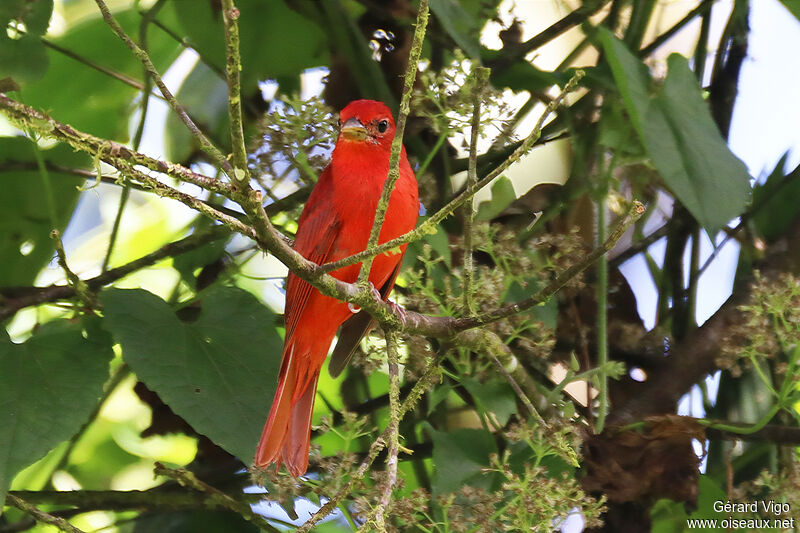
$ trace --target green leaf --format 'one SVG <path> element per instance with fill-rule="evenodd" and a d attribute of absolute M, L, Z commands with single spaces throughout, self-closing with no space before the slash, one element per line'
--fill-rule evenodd
<path fill-rule="evenodd" d="M 47 49 L 49 68 L 42 79 L 25 87 L 23 94 L 25 103 L 39 109 L 46 110 L 56 119 L 100 137 L 123 141 L 128 140 L 130 121 L 131 105 L 140 91 L 57 50 Z M 144 76 L 141 63 L 100 17 L 98 12 L 94 9 L 95 16 L 71 27 L 64 35 L 51 39 L 53 43 L 86 60 L 125 75 L 141 82 Z M 152 27 L 148 33 L 148 50 L 155 66 L 163 74 L 182 50 L 182 46 L 158 28 Z M 130 35 L 138 35 L 141 16 L 137 9 L 115 11 L 114 16 Z"/>
<path fill-rule="evenodd" d="M 0 79 L 9 78 L 23 86 L 41 79 L 44 75 L 48 67 L 47 51 L 37 36 L 25 35 L 17 39 L 10 39 L 2 32 L 0 36 Z"/>
<path fill-rule="evenodd" d="M 558 83 L 565 82 L 568 78 L 558 73 L 541 70 L 525 59 L 520 59 L 511 64 L 508 68 L 491 72 L 491 81 L 493 86 L 499 88 L 507 87 L 515 91 L 543 91 Z M 503 55 L 503 50 L 493 50 L 481 48 L 481 57 L 485 64 Z"/>
<path fill-rule="evenodd" d="M 0 79 L 10 77 L 20 84 L 24 84 L 38 80 L 42 77 L 47 69 L 48 59 L 44 46 L 39 37 L 46 32 L 53 9 L 53 0 L 4 0 L 0 8 L 0 22 L 5 29 L 13 21 L 21 31 L 0 31 Z"/>
<path fill-rule="evenodd" d="M 483 430 L 473 429 L 459 429 L 449 432 L 440 432 L 435 430 L 427 423 L 427 427 L 433 441 L 433 453 L 434 475 L 432 483 L 433 493 L 438 495 L 456 491 L 465 485 L 489 489 L 496 483 L 497 479 L 494 474 L 485 474 L 482 470 L 490 465 L 489 455 L 497 452 L 496 444 L 491 434 Z"/>
<path fill-rule="evenodd" d="M 238 0 L 235 5 L 240 12 L 239 24 L 241 65 L 241 82 L 245 95 L 257 91 L 257 82 L 264 79 L 299 75 L 304 69 L 327 64 L 327 52 L 323 39 L 324 34 L 318 26 L 292 9 L 284 2 L 256 0 Z M 171 8 L 192 45 L 204 59 L 222 71 L 225 66 L 224 29 L 218 3 L 206 0 L 172 0 Z M 281 49 L 288 53 L 279 53 Z"/>
<path fill-rule="evenodd" d="M 147 386 L 159 394 L 160 398 L 196 430 L 245 462 L 252 458 L 276 385 L 282 341 L 273 326 L 274 314 L 249 293 L 236 288 L 214 287 L 203 293 L 201 314 L 195 323 L 187 324 L 180 322 L 168 304 L 158 297 L 144 290 L 109 289 L 100 294 L 106 318 L 105 324 L 122 347 L 124 359 Z"/>
<path fill-rule="evenodd" d="M 0 137 L 0 160 L 4 162 L 6 170 L 0 171 L 0 213 L 0 256 L 0 286 L 20 286 L 32 284 L 40 270 L 49 262 L 54 253 L 54 246 L 50 234 L 52 228 L 47 199 L 47 182 L 52 193 L 57 228 L 63 232 L 70 218 L 80 192 L 77 188 L 86 180 L 65 173 L 51 171 L 47 173 L 49 179 L 45 180 L 37 168 L 34 156 L 36 145 L 25 137 Z M 65 167 L 85 168 L 89 162 L 88 156 L 76 153 L 64 145 L 58 145 L 51 149 L 41 151 L 44 161 Z"/>
<path fill-rule="evenodd" d="M 500 426 L 505 426 L 511 415 L 517 412 L 516 396 L 513 390 L 505 380 L 495 379 L 482 383 L 471 377 L 465 377 L 461 379 L 461 383 L 475 400 L 483 411 L 494 414 Z"/>
<path fill-rule="evenodd" d="M 668 74 L 662 89 L 652 98 L 649 93 L 650 78 L 645 65 L 640 61 L 608 30 L 601 28 L 599 34 L 610 66 L 627 111 L 656 168 L 669 188 L 708 232 L 712 235 L 729 221 L 743 212 L 749 199 L 749 175 L 744 164 L 731 153 L 712 118 L 706 102 L 686 59 L 678 54 L 672 54 L 668 59 Z"/>
<path fill-rule="evenodd" d="M 22 344 L 13 344 L 4 330 L 0 327 L 0 501 L 4 501 L 6 492 L 15 474 L 42 457 L 59 443 L 74 435 L 85 422 L 97 404 L 104 383 L 108 377 L 108 364 L 112 356 L 109 336 L 99 328 L 96 319 L 83 324 L 62 320 L 44 324 L 34 336 Z"/>
<path fill-rule="evenodd" d="M 771 241 L 784 234 L 787 229 L 800 213 L 800 166 L 796 167 L 793 171 L 785 176 L 783 171 L 787 157 L 785 154 L 777 164 L 773 171 L 764 183 L 755 187 L 753 193 L 753 203 L 756 210 L 752 220 L 758 232 L 768 240 Z"/>
<path fill-rule="evenodd" d="M 491 188 L 492 197 L 491 200 L 482 202 L 479 206 L 475 219 L 479 221 L 487 221 L 493 219 L 517 199 L 512 182 L 506 176 L 500 176 L 493 184 Z"/>
<path fill-rule="evenodd" d="M 784 6 L 789 11 L 800 21 L 800 1 L 796 0 L 781 0 L 781 2 Z"/>
<path fill-rule="evenodd" d="M 177 93 L 176 97 L 194 120 L 203 125 L 204 130 L 209 133 L 215 138 L 222 139 L 225 143 L 229 143 L 228 127 L 229 123 L 228 114 L 228 100 L 227 83 L 215 72 L 203 63 L 199 61 L 189 74 Z M 165 122 L 165 141 L 166 153 L 170 160 L 177 161 L 186 161 L 195 150 L 200 148 L 185 125 L 175 113 L 170 113 Z"/>
<path fill-rule="evenodd" d="M 480 57 L 480 50 L 479 41 L 480 29 L 472 15 L 466 11 L 454 0 L 430 0 L 430 9 L 435 15 L 442 26 L 453 39 L 458 46 L 470 57 L 476 59 Z"/>

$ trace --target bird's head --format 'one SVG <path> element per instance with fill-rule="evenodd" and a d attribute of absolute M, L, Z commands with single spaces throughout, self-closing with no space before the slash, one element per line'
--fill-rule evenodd
<path fill-rule="evenodd" d="M 339 142 L 360 143 L 367 145 L 377 145 L 390 148 L 394 136 L 395 126 L 391 110 L 382 102 L 371 100 L 356 100 L 347 105 L 340 113 L 339 125 L 340 127 Z"/>

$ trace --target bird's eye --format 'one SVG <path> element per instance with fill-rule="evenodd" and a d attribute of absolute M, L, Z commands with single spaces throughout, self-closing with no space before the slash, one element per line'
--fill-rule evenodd
<path fill-rule="evenodd" d="M 389 125 L 388 120 L 384 119 L 379 122 L 377 126 L 379 132 L 382 133 L 386 132 L 386 129 L 387 131 Z"/>

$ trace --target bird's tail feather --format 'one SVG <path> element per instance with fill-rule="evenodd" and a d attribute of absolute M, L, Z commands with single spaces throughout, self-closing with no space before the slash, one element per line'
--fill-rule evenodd
<path fill-rule="evenodd" d="M 295 357 L 295 347 L 292 342 L 284 358 L 273 403 L 258 445 L 254 462 L 256 466 L 263 467 L 273 463 L 280 465 L 281 461 L 285 462 L 291 474 L 296 477 L 304 474 L 307 469 L 310 443 L 310 428 L 319 369 L 309 368 L 308 358 Z"/>

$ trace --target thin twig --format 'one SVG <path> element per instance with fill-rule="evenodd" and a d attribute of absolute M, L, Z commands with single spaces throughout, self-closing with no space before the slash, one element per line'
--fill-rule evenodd
<path fill-rule="evenodd" d="M 51 239 L 55 240 L 55 248 L 57 256 L 57 261 L 59 265 L 64 272 L 68 284 L 81 301 L 85 303 L 89 308 L 94 307 L 93 298 L 87 284 L 76 274 L 69 268 L 60 233 L 57 229 L 53 229 L 50 234 Z"/>
<path fill-rule="evenodd" d="M 232 179 L 234 175 L 233 168 L 219 149 L 215 147 L 196 125 L 165 84 L 148 54 L 137 45 L 127 34 L 112 15 L 104 0 L 95 0 L 104 20 L 109 26 L 142 63 L 145 69 L 161 92 L 167 102 L 197 141 L 202 149 L 211 159 L 218 166 Z"/>
<path fill-rule="evenodd" d="M 70 533 L 85 533 L 84 531 L 74 526 L 64 519 L 60 517 L 54 516 L 41 510 L 14 494 L 9 493 L 6 497 L 6 503 L 17 508 L 33 517 L 36 521 L 53 526 L 62 531 Z"/>
<path fill-rule="evenodd" d="M 242 120 L 242 113 L 240 80 L 241 60 L 239 46 L 239 39 L 238 20 L 240 13 L 231 0 L 222 0 L 223 16 L 225 32 L 226 54 L 226 74 L 228 89 L 228 111 L 230 123 L 230 130 L 233 154 L 234 173 L 237 181 L 249 181 L 249 174 Z"/>
<path fill-rule="evenodd" d="M 269 523 L 266 518 L 254 512 L 249 503 L 238 500 L 218 489 L 200 480 L 191 472 L 183 468 L 169 468 L 157 461 L 153 472 L 157 475 L 162 475 L 175 480 L 182 486 L 205 494 L 209 500 L 220 507 L 233 511 L 263 530 L 279 533 L 280 531 Z"/>
<path fill-rule="evenodd" d="M 392 249 L 421 238 L 426 234 L 434 232 L 436 225 L 473 197 L 475 193 L 492 182 L 529 151 L 540 137 L 543 124 L 561 103 L 569 92 L 575 89 L 584 72 L 578 69 L 558 96 L 549 103 L 531 133 L 509 157 L 505 159 L 487 175 L 471 186 L 466 188 L 455 198 L 415 229 L 399 237 L 373 247 L 369 247 L 364 251 L 335 262 L 327 263 L 321 266 L 322 272 L 330 272 L 363 261 L 369 257 L 374 257 Z"/>
<path fill-rule="evenodd" d="M 469 160 L 467 182 L 467 187 L 474 186 L 477 182 L 477 143 L 479 135 L 480 125 L 481 99 L 485 87 L 488 82 L 490 70 L 484 67 L 476 67 L 473 73 L 473 112 L 471 122 L 471 132 L 469 148 Z M 463 305 L 465 314 L 470 315 L 474 313 L 474 301 L 472 297 L 473 285 L 473 242 L 472 227 L 474 216 L 474 203 L 470 201 L 465 203 L 463 209 L 464 213 L 463 234 L 464 241 L 463 260 Z"/>
<path fill-rule="evenodd" d="M 377 244 L 392 192 L 399 177 L 399 165 L 405 127 L 410 108 L 411 94 L 418 70 L 418 64 L 421 53 L 428 20 L 428 0 L 420 0 L 418 10 L 415 30 L 410 50 L 396 127 L 390 153 L 389 171 L 377 207 L 366 250 L 374 248 Z M 375 254 L 364 258 L 358 280 L 364 291 L 369 290 L 366 286 Z"/>
<path fill-rule="evenodd" d="M 399 371 L 398 338 L 397 332 L 390 328 L 385 328 L 385 334 L 389 376 L 389 398 L 390 420 L 388 428 L 388 452 L 385 484 L 376 510 L 375 521 L 379 531 L 386 531 L 385 514 L 390 503 L 391 497 L 397 481 L 398 462 L 400 409 L 399 392 Z"/>
<path fill-rule="evenodd" d="M 119 267 L 111 269 L 106 272 L 85 281 L 90 291 L 96 291 L 106 285 L 168 257 L 174 257 L 195 249 L 206 244 L 230 236 L 230 229 L 224 226 L 217 226 L 205 233 L 192 235 L 166 245 L 154 252 Z M 0 287 L 0 320 L 4 320 L 23 308 L 75 297 L 76 291 L 72 285 L 54 285 L 47 287 Z"/>
<path fill-rule="evenodd" d="M 31 130 L 46 138 L 51 138 L 65 142 L 74 148 L 85 152 L 113 166 L 113 161 L 121 158 L 154 171 L 166 174 L 177 180 L 193 184 L 204 189 L 228 197 L 232 194 L 230 188 L 226 183 L 197 173 L 178 164 L 160 161 L 115 142 L 90 135 L 52 118 L 47 114 L 19 102 L 0 92 L 0 107 L 10 119 L 18 124 L 22 130 Z"/>
<path fill-rule="evenodd" d="M 327 516 L 337 508 L 341 500 L 349 494 L 352 487 L 355 482 L 362 479 L 376 458 L 386 445 L 386 438 L 390 435 L 388 426 L 381 435 L 371 444 L 367 454 L 355 473 L 351 475 L 346 484 L 301 526 L 297 529 L 295 533 L 307 533 L 321 520 Z M 442 354 L 430 361 L 422 375 L 400 406 L 397 419 L 401 420 L 409 410 L 413 409 L 426 390 L 432 386 L 437 374 L 438 364 Z"/>

